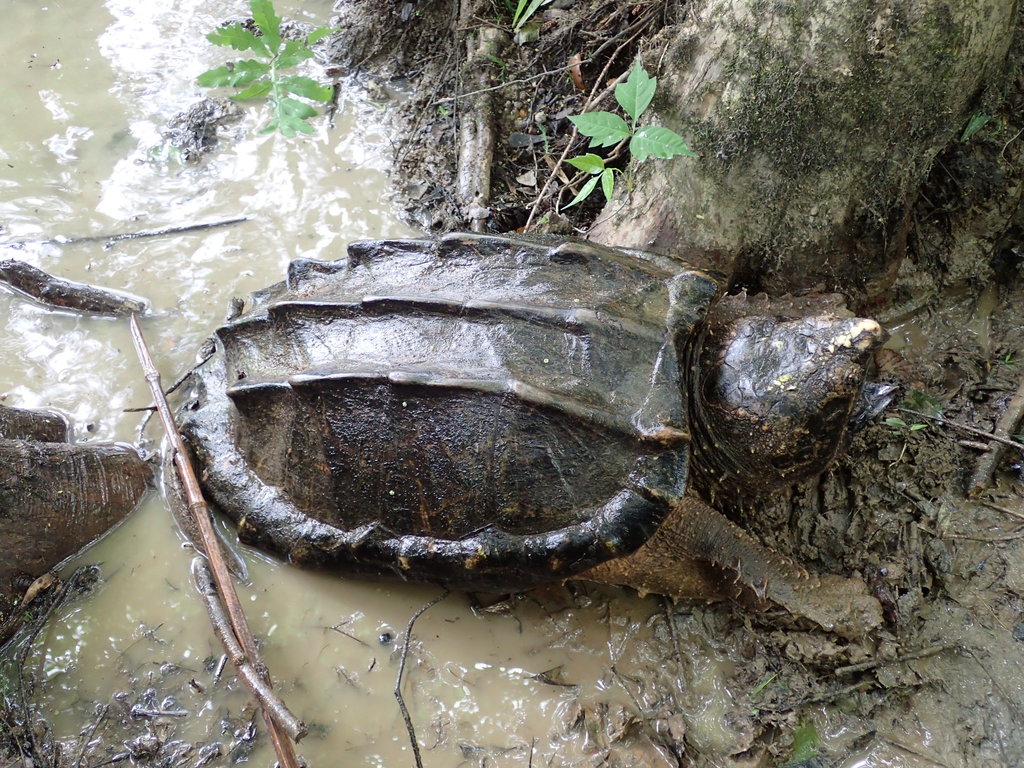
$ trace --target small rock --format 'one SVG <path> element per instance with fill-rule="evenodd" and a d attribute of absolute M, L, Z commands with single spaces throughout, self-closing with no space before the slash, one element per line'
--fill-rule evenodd
<path fill-rule="evenodd" d="M 535 171 L 531 170 L 516 177 L 516 182 L 527 187 L 537 187 L 537 179 Z"/>

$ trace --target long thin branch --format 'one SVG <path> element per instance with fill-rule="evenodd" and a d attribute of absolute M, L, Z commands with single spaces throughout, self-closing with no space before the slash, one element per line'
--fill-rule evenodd
<path fill-rule="evenodd" d="M 497 85 L 461 93 L 456 96 L 443 97 L 430 102 L 428 106 L 434 107 L 443 104 L 457 101 L 464 98 L 507 88 L 515 85 L 526 84 L 550 75 L 562 73 L 582 64 L 589 63 L 589 59 L 540 72 L 525 78 L 516 79 L 505 81 Z"/>
<path fill-rule="evenodd" d="M 229 620 L 220 601 L 218 592 L 213 580 L 212 573 L 203 557 L 197 557 L 192 560 L 192 572 L 196 586 L 206 605 L 211 624 L 217 637 L 221 640 L 229 659 L 235 666 L 239 674 L 264 708 L 273 712 L 275 722 L 281 725 L 292 739 L 299 740 L 304 735 L 306 727 L 287 707 L 277 694 L 270 688 L 246 657 L 231 628 Z"/>
<path fill-rule="evenodd" d="M 48 307 L 116 317 L 137 313 L 144 313 L 147 309 L 147 303 L 138 297 L 88 284 L 75 282 L 59 278 L 20 260 L 5 259 L 0 261 L 0 282 L 6 283 L 13 289 Z"/>
<path fill-rule="evenodd" d="M 898 412 L 905 413 L 919 417 L 926 418 L 961 431 L 976 435 L 1019 450 L 1024 452 L 1024 444 L 1002 436 L 959 422 L 948 419 L 942 416 L 906 408 L 897 408 Z"/>
<path fill-rule="evenodd" d="M 208 509 L 160 383 L 160 375 L 153 361 L 138 323 L 137 315 L 130 316 L 132 339 L 174 455 L 174 462 L 186 492 L 189 510 L 199 532 L 205 554 L 210 564 L 214 582 L 225 606 L 232 630 L 246 658 L 269 689 L 270 678 L 258 652 L 255 641 L 247 622 L 214 531 Z M 282 768 L 299 768 L 294 747 L 284 731 L 289 724 L 276 722 L 273 710 L 262 708 L 269 735 Z M 306 731 L 302 725 L 296 740 Z"/>
<path fill-rule="evenodd" d="M 19 248 L 28 245 L 74 245 L 95 242 L 111 243 L 121 241 L 165 236 L 186 233 L 220 227 L 248 221 L 249 217 L 242 216 L 221 220 L 185 225 L 174 226 L 153 230 L 103 235 L 68 237 L 59 236 L 42 240 L 22 240 L 12 241 L 2 244 Z"/>

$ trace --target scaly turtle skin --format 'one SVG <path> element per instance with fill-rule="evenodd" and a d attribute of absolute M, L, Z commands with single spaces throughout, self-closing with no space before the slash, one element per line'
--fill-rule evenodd
<path fill-rule="evenodd" d="M 441 583 L 460 589 L 516 590 L 581 574 L 607 561 L 619 562 L 650 539 L 670 510 L 686 508 L 691 468 L 702 486 L 772 487 L 820 471 L 842 441 L 864 379 L 864 360 L 882 333 L 873 321 L 834 317 L 747 317 L 719 299 L 722 287 L 716 278 L 665 256 L 580 243 L 455 234 L 437 241 L 363 241 L 350 245 L 348 258 L 332 262 L 301 260 L 291 263 L 286 281 L 254 294 L 246 311 L 217 330 L 215 354 L 195 374 L 197 398 L 181 415 L 181 427 L 202 470 L 204 485 L 213 502 L 239 523 L 240 538 L 305 565 L 331 565 L 359 575 Z M 761 590 L 783 567 L 767 556 L 748 578 Z M 693 543 L 698 555 L 731 567 L 735 550 Z"/>

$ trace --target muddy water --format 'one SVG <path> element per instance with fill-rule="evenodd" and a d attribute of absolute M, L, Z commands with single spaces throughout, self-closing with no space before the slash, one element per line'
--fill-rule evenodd
<path fill-rule="evenodd" d="M 297 257 L 338 258 L 344 243 L 357 237 L 411 234 L 382 201 L 385 184 L 376 147 L 384 140 L 373 124 L 374 107 L 346 95 L 335 129 L 293 141 L 258 134 L 265 115 L 251 104 L 220 149 L 199 165 L 183 165 L 167 152 L 160 133 L 169 118 L 201 97 L 193 77 L 227 58 L 202 36 L 243 5 L 201 0 L 161 3 L 109 0 L 106 5 L 52 2 L 45 6 L 2 0 L 4 49 L 7 53 L 5 108 L 0 115 L 0 235 L 4 257 L 17 257 L 66 277 L 129 291 L 148 298 L 155 311 L 143 327 L 166 381 L 191 363 L 197 346 L 223 315 L 230 298 L 280 279 L 288 261 Z M 699 632 L 686 615 L 669 614 L 661 603 L 558 590 L 490 612 L 472 612 L 465 596 L 453 595 L 421 618 L 410 646 L 405 692 L 427 765 L 588 765 L 637 724 L 628 716 L 639 704 L 669 713 L 687 711 L 692 740 L 722 750 L 730 699 L 714 659 L 703 653 Z M 31 659 L 44 682 L 39 695 L 58 737 L 73 736 L 96 721 L 96 703 L 109 708 L 95 732 L 117 739 L 151 729 L 165 739 L 221 743 L 234 759 L 246 755 L 245 727 L 253 714 L 229 671 L 217 676 L 219 651 L 189 584 L 189 552 L 161 499 L 154 495 L 130 520 L 79 560 L 102 563 L 103 583 L 92 597 L 61 610 Z M 410 745 L 393 693 L 406 621 L 436 590 L 355 583 L 292 569 L 247 550 L 252 579 L 241 591 L 280 691 L 313 731 L 300 748 L 313 765 L 412 765 Z M 7 405 L 57 408 L 73 418 L 79 439 L 136 440 L 140 418 L 123 410 L 149 401 L 124 323 L 51 312 L 13 294 L 0 293 L 0 394 Z M 191 234 L 119 242 L 61 245 L 40 241 L 138 231 L 238 217 L 248 222 Z M 658 690 L 637 681 L 636 672 L 662 658 L 665 642 L 676 642 L 687 663 L 661 672 Z M 134 705 L 152 709 L 143 690 L 151 687 L 163 716 L 126 718 L 136 730 L 120 731 L 112 724 Z M 330 16 L 326 2 L 306 2 L 301 9 L 278 4 L 284 15 L 320 24 Z M 651 746 L 635 765 L 675 764 Z M 252 759 L 260 766 L 273 762 L 265 741 L 257 738 Z M 679 680 L 685 671 L 699 683 L 687 690 Z M 151 426 L 146 440 L 160 440 Z"/>

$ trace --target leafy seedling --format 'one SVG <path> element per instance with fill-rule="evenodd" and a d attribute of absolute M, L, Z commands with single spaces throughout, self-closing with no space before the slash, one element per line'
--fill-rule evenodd
<path fill-rule="evenodd" d="M 523 27 L 541 7 L 553 1 L 551 0 L 519 0 L 514 12 L 512 21 L 513 29 L 517 31 Z"/>
<path fill-rule="evenodd" d="M 975 113 L 968 122 L 960 138 L 960 142 L 966 142 L 992 120 L 992 116 L 982 113 Z"/>
<path fill-rule="evenodd" d="M 889 417 L 884 420 L 884 423 L 895 431 L 902 431 L 914 432 L 926 429 L 928 425 L 924 423 L 908 423 L 900 417 Z"/>
<path fill-rule="evenodd" d="M 251 51 L 256 58 L 237 60 L 202 73 L 196 83 L 203 87 L 233 87 L 242 89 L 233 96 L 237 99 L 266 98 L 273 111 L 271 121 L 262 129 L 262 133 L 277 131 L 288 137 L 301 133 L 313 133 L 314 129 L 307 121 L 318 113 L 309 102 L 330 102 L 334 90 L 308 77 L 282 74 L 313 55 L 310 46 L 332 32 L 331 28 L 319 27 L 301 39 L 284 39 L 281 30 L 281 18 L 277 16 L 271 0 L 248 0 L 256 33 L 245 24 L 236 22 L 215 30 L 206 37 L 211 43 L 241 51 Z"/>
<path fill-rule="evenodd" d="M 820 737 L 813 722 L 805 721 L 796 727 L 793 734 L 793 742 L 790 754 L 783 766 L 794 766 L 803 765 L 817 756 L 820 750 Z"/>
<path fill-rule="evenodd" d="M 569 117 L 581 134 L 590 138 L 589 148 L 610 147 L 628 139 L 630 159 L 627 169 L 627 186 L 632 189 L 631 169 L 634 162 L 642 162 L 651 157 L 666 159 L 679 155 L 697 158 L 697 154 L 688 148 L 683 138 L 673 131 L 662 126 L 647 125 L 637 128 L 638 120 L 651 104 L 657 89 L 657 77 L 651 77 L 643 66 L 637 63 L 626 80 L 615 86 L 616 101 L 629 118 L 629 122 L 619 115 L 608 111 L 591 112 Z M 623 171 L 606 165 L 605 160 L 596 154 L 588 154 L 567 160 L 575 167 L 593 176 L 566 207 L 571 207 L 586 199 L 600 182 L 606 200 L 610 200 L 614 192 L 615 174 Z"/>

